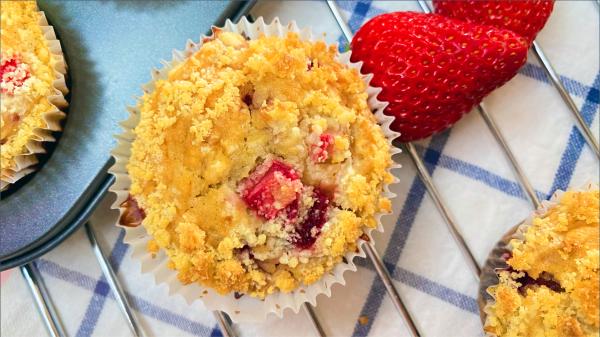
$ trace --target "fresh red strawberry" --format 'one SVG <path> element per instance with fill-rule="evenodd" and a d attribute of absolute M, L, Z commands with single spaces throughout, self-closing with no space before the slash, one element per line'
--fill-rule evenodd
<path fill-rule="evenodd" d="M 352 41 L 352 62 L 363 61 L 362 72 L 374 74 L 372 85 L 383 89 L 378 98 L 389 103 L 384 113 L 396 117 L 391 129 L 401 132 L 400 140 L 405 142 L 424 138 L 449 127 L 466 113 L 486 95 L 512 78 L 526 61 L 528 45 L 525 39 L 513 32 L 489 26 L 477 25 L 447 18 L 440 15 L 409 12 L 396 12 L 376 16 L 360 28 Z"/>
<path fill-rule="evenodd" d="M 497 0 L 486 1 L 478 0 L 464 1 L 446 0 L 433 0 L 433 5 L 435 9 L 435 13 L 449 17 L 473 23 L 489 25 L 499 28 L 508 29 L 517 33 L 524 37 L 531 43 L 535 38 L 538 32 L 543 28 L 553 10 L 554 0 L 515 0 L 517 1 Z"/>
<path fill-rule="evenodd" d="M 270 159 L 266 161 L 257 167 L 253 173 L 248 178 L 241 182 L 239 187 L 240 195 L 248 207 L 256 211 L 258 215 L 268 220 L 275 218 L 280 212 L 295 202 L 302 188 L 302 184 L 298 172 L 292 167 L 283 161 Z"/>

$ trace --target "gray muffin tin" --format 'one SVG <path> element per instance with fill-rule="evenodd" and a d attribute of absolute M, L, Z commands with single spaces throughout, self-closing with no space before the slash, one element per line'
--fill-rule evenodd
<path fill-rule="evenodd" d="M 112 135 L 122 132 L 118 123 L 127 117 L 126 105 L 135 104 L 135 97 L 142 94 L 141 85 L 149 81 L 151 69 L 160 66 L 160 60 L 170 60 L 172 49 L 183 49 L 188 39 L 198 41 L 201 35 L 207 33 L 212 25 L 221 26 L 227 17 L 235 21 L 248 12 L 254 2 L 226 1 L 190 2 L 172 1 L 67 1 L 46 0 L 38 2 L 61 42 L 68 66 L 69 106 L 62 133 L 58 134 L 58 142 L 49 146 L 49 154 L 41 160 L 40 169 L 3 193 L 0 202 L 0 270 L 26 263 L 55 247 L 87 219 L 114 179 L 106 173 L 112 162 L 110 152 L 116 143 Z"/>

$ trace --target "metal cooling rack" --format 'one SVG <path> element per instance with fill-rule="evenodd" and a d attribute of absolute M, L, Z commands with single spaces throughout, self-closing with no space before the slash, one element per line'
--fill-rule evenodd
<path fill-rule="evenodd" d="M 417 170 L 419 176 L 446 224 L 449 231 L 476 279 L 479 279 L 481 269 L 465 241 L 453 216 L 440 194 L 424 163 L 411 143 L 398 144 L 409 155 Z M 41 275 L 33 262 L 20 267 L 23 276 L 31 292 L 49 334 L 53 337 L 63 337 L 67 336 Z M 85 230 L 93 251 L 130 329 L 133 336 L 144 336 L 144 331 L 139 323 L 124 291 L 108 260 L 107 255 L 98 242 L 91 224 L 85 224 Z M 555 87 L 575 118 L 578 127 L 593 152 L 600 158 L 600 148 L 590 129 L 586 124 L 581 113 L 568 93 L 549 60 L 538 43 L 534 41 L 532 51 L 543 67 L 549 79 Z M 416 337 L 421 335 L 410 314 L 404 305 L 386 267 L 371 242 L 364 242 L 364 248 L 367 255 L 411 336 Z M 487 112 L 482 102 L 476 108 L 490 131 L 500 146 L 511 165 L 520 184 L 528 196 L 534 209 L 540 205 L 540 201 L 496 123 L 492 115 Z M 352 40 L 353 33 L 341 14 L 335 2 L 328 0 L 327 4 L 348 43 Z M 223 335 L 227 337 L 235 337 L 237 334 L 231 321 L 225 313 L 214 311 L 214 315 Z M 310 304 L 304 303 L 303 308 L 317 335 L 321 337 L 327 336 Z M 424 13 L 430 13 L 431 9 L 426 1 L 416 0 Z M 600 7 L 600 0 L 595 0 L 596 4 Z"/>

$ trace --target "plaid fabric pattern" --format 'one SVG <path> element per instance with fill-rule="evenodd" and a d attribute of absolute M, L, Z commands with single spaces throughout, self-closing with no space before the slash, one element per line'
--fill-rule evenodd
<path fill-rule="evenodd" d="M 477 283 L 464 262 L 406 155 L 401 155 L 396 159 L 403 164 L 393 218 L 384 225 L 386 232 L 376 236 L 377 247 L 420 331 L 426 336 L 482 336 L 476 299 Z M 467 242 L 479 262 L 483 263 L 489 250 L 502 233 L 527 215 L 531 209 L 529 202 L 500 150 L 479 116 L 474 111 L 453 128 L 415 145 L 459 224 Z M 548 198 L 555 190 L 597 179 L 598 161 L 588 148 L 563 102 L 546 77 L 544 70 L 532 58 L 512 81 L 489 96 L 484 102 L 499 124 L 541 199 Z M 96 265 L 83 233 L 79 231 L 60 247 L 35 263 L 44 275 L 69 334 L 75 336 L 129 336 L 128 332 L 106 281 Z M 598 63 L 598 10 L 593 2 L 557 3 L 555 13 L 538 39 L 548 49 L 566 87 L 579 106 L 587 123 L 597 132 L 600 95 L 600 75 Z M 103 246 L 110 249 L 110 260 L 128 292 L 129 297 L 148 335 L 167 336 L 221 336 L 220 332 L 211 314 L 198 301 L 190 307 L 179 298 L 168 297 L 167 288 L 154 286 L 152 280 L 139 274 L 139 266 L 128 257 L 128 247 L 122 243 L 123 234 L 99 215 L 92 220 L 97 232 L 103 232 Z M 332 298 L 320 298 L 316 312 L 330 335 L 375 336 L 408 335 L 369 260 L 360 260 L 358 273 L 347 274 L 347 286 L 334 288 Z M 238 331 L 242 335 L 300 336 L 314 334 L 304 316 L 287 313 L 284 321 L 270 319 L 264 324 L 239 324 Z M 339 5 L 354 31 L 371 17 L 392 10 L 420 10 L 414 1 L 391 2 L 341 1 Z M 2 306 L 5 310 L 12 294 L 27 296 L 21 279 L 14 275 L 2 285 Z M 10 328 L 10 319 L 19 319 L 16 314 L 2 312 L 2 330 Z M 572 48 L 571 62 L 559 57 L 566 49 Z M 337 31 L 334 36 L 342 47 L 346 42 Z M 584 29 L 588 38 L 573 33 Z M 105 210 L 111 200 L 106 200 L 99 208 Z M 561 42 L 556 40 L 566 36 L 571 40 Z M 325 10 L 320 16 L 330 18 Z"/>

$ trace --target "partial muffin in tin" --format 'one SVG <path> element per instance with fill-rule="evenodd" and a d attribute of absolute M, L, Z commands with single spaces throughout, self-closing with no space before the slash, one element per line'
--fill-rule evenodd
<path fill-rule="evenodd" d="M 0 97 L 0 160 L 2 189 L 32 171 L 31 166 L 36 162 L 34 154 L 44 152 L 41 142 L 54 140 L 50 132 L 60 130 L 59 120 L 65 116 L 59 109 L 66 107 L 67 103 L 64 99 L 67 90 L 64 80 L 66 69 L 60 46 L 51 27 L 47 23 L 43 13 L 38 11 L 34 1 L 9 1 L 1 3 L 1 28 Z"/>

